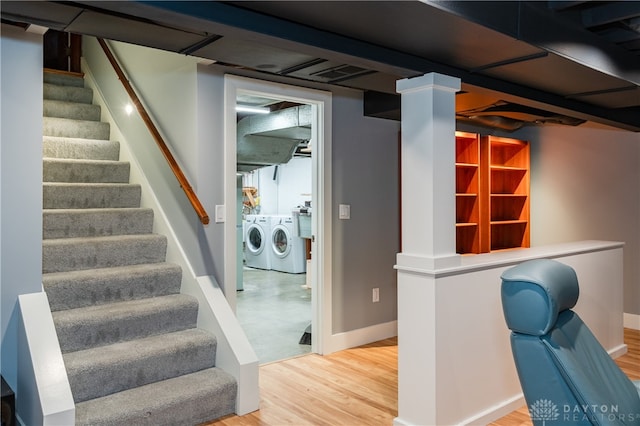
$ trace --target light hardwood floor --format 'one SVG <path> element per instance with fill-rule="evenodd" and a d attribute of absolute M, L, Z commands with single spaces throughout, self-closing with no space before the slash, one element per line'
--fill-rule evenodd
<path fill-rule="evenodd" d="M 325 356 L 313 354 L 260 366 L 260 385 L 261 399 L 260 410 L 244 416 L 228 416 L 209 425 L 223 426 L 270 425 L 275 426 L 286 425 L 391 425 L 393 420 L 397 415 L 397 339 L 389 339 Z"/>
<path fill-rule="evenodd" d="M 264 365 L 260 367 L 261 410 L 242 416 L 228 416 L 208 424 L 208 426 L 236 426 L 325 425 L 338 426 L 391 425 L 397 414 L 397 339 L 389 339 L 325 356 L 309 355 Z M 634 380 L 640 380 L 640 331 L 625 329 L 625 341 L 628 345 L 628 353 L 616 360 L 626 374 Z M 517 426 L 532 425 L 526 406 L 492 423 L 493 426 Z"/>

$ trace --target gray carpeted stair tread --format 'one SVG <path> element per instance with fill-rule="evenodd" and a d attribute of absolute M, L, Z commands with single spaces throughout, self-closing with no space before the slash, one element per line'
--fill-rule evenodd
<path fill-rule="evenodd" d="M 43 240 L 43 250 L 42 255 L 43 273 L 62 272 L 76 270 L 93 269 L 132 265 L 164 262 L 166 257 L 167 240 L 164 235 L 154 234 L 144 234 L 142 235 L 128 235 L 99 237 L 67 238 Z"/>
<path fill-rule="evenodd" d="M 55 311 L 85 307 L 117 302 L 176 294 L 180 292 L 182 276 L 182 269 L 178 265 L 170 263 L 155 263 L 153 264 L 130 265 L 118 267 L 50 273 L 43 274 L 43 286 L 47 294 L 51 310 Z"/>
<path fill-rule="evenodd" d="M 237 392 L 237 384 L 229 374 L 217 368 L 205 370 L 133 389 L 101 398 L 83 402 L 76 405 L 76 425 L 116 426 L 125 425 L 147 426 L 178 425 L 195 425 L 227 415 L 234 411 Z"/>
<path fill-rule="evenodd" d="M 52 100 L 57 100 L 80 103 L 91 104 L 93 99 L 93 92 L 90 88 L 78 87 L 57 84 L 43 83 L 43 99 Z"/>
<path fill-rule="evenodd" d="M 133 184 L 71 183 L 63 183 L 45 182 L 43 185 L 43 209 L 99 208 L 140 207 L 141 185 Z"/>
<path fill-rule="evenodd" d="M 48 158 L 66 158 L 104 160 L 110 160 L 115 161 L 119 160 L 120 143 L 116 141 L 63 137 L 47 136 L 43 136 L 43 157 Z"/>
<path fill-rule="evenodd" d="M 43 135 L 47 136 L 68 137 L 81 138 L 103 140 L 108 140 L 110 137 L 110 123 L 84 120 L 77 120 L 65 118 L 49 117 L 43 117 Z"/>
<path fill-rule="evenodd" d="M 87 183 L 129 183 L 130 166 L 128 162 L 97 160 L 46 158 L 43 161 L 43 182 L 64 182 Z"/>
<path fill-rule="evenodd" d="M 74 399 L 76 403 L 122 391 L 136 387 L 214 367 L 215 363 L 216 338 L 203 330 L 194 329 L 160 335 L 64 354 L 64 360 Z"/>
<path fill-rule="evenodd" d="M 196 327 L 198 304 L 197 300 L 190 296 L 182 294 L 171 295 L 121 302 L 53 312 L 52 314 L 62 353 L 77 351 L 160 334 L 184 330 Z"/>
<path fill-rule="evenodd" d="M 99 105 L 88 104 L 55 100 L 49 100 L 45 99 L 43 102 L 43 117 L 52 117 L 73 119 L 77 120 L 100 121 L 101 113 L 101 109 Z"/>
<path fill-rule="evenodd" d="M 84 78 L 79 75 L 72 75 L 67 73 L 53 72 L 45 69 L 43 73 L 43 82 L 45 83 L 64 86 L 84 87 Z"/>
<path fill-rule="evenodd" d="M 43 209 L 43 239 L 68 238 L 146 234 L 152 232 L 154 214 L 152 209 L 146 208 L 98 208 L 94 209 Z"/>

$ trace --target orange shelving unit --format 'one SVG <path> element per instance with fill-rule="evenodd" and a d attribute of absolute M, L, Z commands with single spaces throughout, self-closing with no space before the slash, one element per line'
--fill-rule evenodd
<path fill-rule="evenodd" d="M 480 142 L 478 134 L 460 132 L 456 132 L 456 245 L 458 253 L 480 253 L 481 248 L 480 241 Z"/>
<path fill-rule="evenodd" d="M 528 142 L 515 139 L 492 136 L 480 136 L 474 133 L 456 132 L 456 251 L 461 254 L 476 253 L 530 246 L 530 155 Z"/>
<path fill-rule="evenodd" d="M 530 246 L 530 153 L 528 141 L 492 136 L 483 136 L 481 142 L 488 154 L 488 194 L 489 198 L 488 209 L 488 241 L 490 251 Z"/>

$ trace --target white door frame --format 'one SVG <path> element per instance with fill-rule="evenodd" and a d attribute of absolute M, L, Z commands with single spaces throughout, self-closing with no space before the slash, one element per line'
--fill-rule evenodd
<path fill-rule="evenodd" d="M 312 243 L 311 279 L 312 293 L 312 352 L 322 354 L 331 352 L 329 346 L 332 333 L 331 278 L 331 237 L 332 233 L 331 212 L 331 126 L 332 96 L 329 92 L 225 74 L 224 93 L 224 152 L 225 184 L 224 270 L 223 290 L 233 310 L 236 308 L 236 243 L 236 184 L 237 130 L 235 104 L 238 93 L 292 101 L 312 105 L 312 137 L 314 141 L 312 160 L 312 233 L 315 238 Z"/>

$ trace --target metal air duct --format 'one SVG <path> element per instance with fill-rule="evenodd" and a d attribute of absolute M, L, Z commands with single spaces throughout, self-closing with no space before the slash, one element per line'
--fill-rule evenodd
<path fill-rule="evenodd" d="M 311 139 L 311 105 L 301 105 L 277 111 L 264 115 L 252 115 L 239 120 L 237 127 L 237 157 L 238 171 L 248 171 L 267 166 L 286 163 L 292 159 L 298 145 Z"/>

